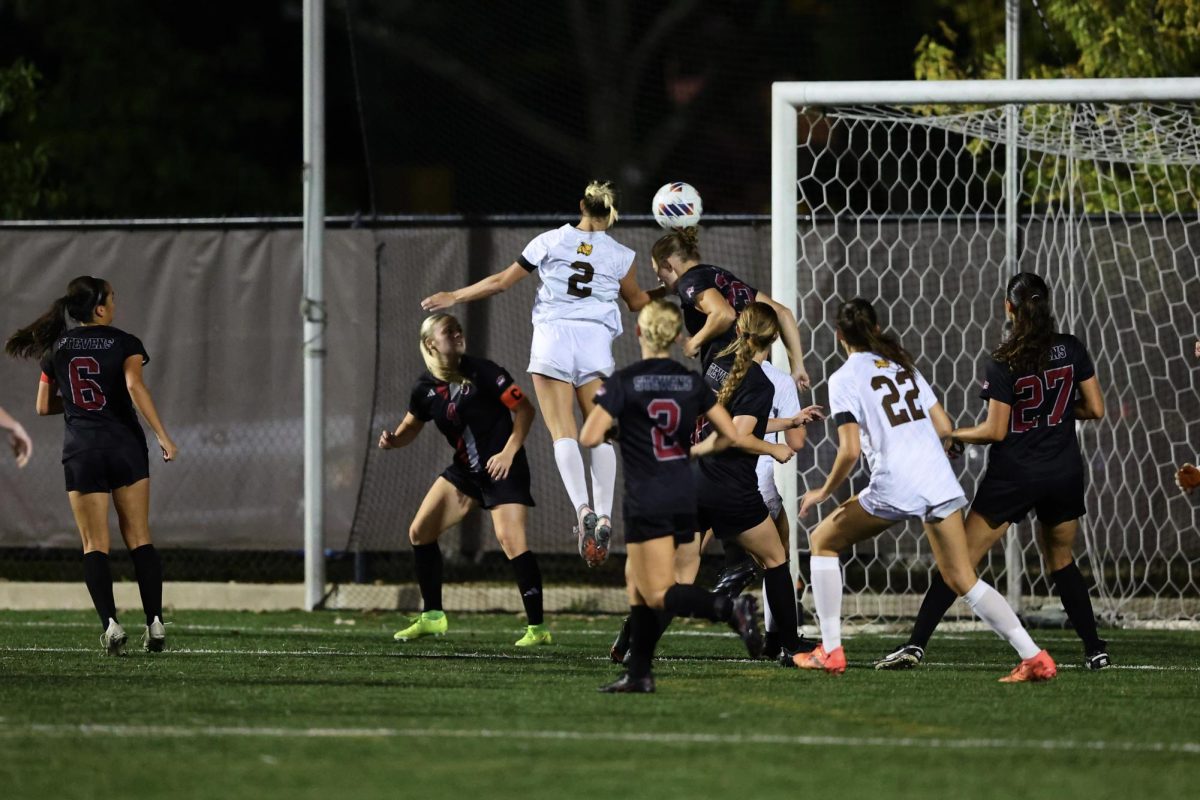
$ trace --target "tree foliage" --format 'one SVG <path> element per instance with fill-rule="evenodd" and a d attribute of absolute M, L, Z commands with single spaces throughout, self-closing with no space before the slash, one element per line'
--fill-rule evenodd
<path fill-rule="evenodd" d="M 37 110 L 39 73 L 32 65 L 19 59 L 8 67 L 0 67 L 0 219 L 23 219 L 35 213 L 53 210 L 62 194 L 49 188 L 47 178 L 49 163 L 48 147 L 44 144 L 30 144 L 22 138 L 21 131 L 36 120 Z"/>

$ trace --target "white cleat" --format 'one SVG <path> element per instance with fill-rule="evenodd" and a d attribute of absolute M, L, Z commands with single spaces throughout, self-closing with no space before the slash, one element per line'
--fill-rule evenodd
<path fill-rule="evenodd" d="M 101 643 L 107 655 L 118 656 L 125 654 L 125 648 L 128 638 L 126 633 L 120 624 L 114 619 L 110 618 L 109 623 L 107 628 L 101 637 Z"/>
<path fill-rule="evenodd" d="M 159 617 L 155 616 L 151 624 L 147 626 L 143 635 L 143 649 L 148 652 L 162 652 L 165 648 L 166 635 L 165 634 L 165 628 Z"/>

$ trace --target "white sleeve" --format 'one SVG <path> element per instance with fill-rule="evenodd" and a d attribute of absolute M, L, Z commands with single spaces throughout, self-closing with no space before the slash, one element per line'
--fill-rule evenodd
<path fill-rule="evenodd" d="M 521 257 L 530 265 L 536 268 L 540 268 L 544 261 L 548 253 L 549 247 L 549 238 L 553 231 L 541 234 L 530 241 L 522 252 Z"/>
<path fill-rule="evenodd" d="M 919 393 L 918 399 L 920 400 L 922 409 L 927 411 L 939 403 L 939 399 L 929 383 L 919 371 L 914 370 L 914 377 Z"/>
<path fill-rule="evenodd" d="M 829 380 L 829 400 L 830 416 L 835 417 L 840 414 L 849 414 L 861 425 L 863 421 L 859 399 L 856 393 L 850 376 L 839 370 Z"/>
<path fill-rule="evenodd" d="M 773 405 L 777 408 L 779 418 L 792 418 L 800 413 L 801 407 L 795 382 L 785 373 L 785 379 L 775 382 L 775 395 Z"/>

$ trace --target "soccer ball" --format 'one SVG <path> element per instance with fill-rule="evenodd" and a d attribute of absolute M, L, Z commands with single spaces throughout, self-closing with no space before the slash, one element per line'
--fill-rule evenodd
<path fill-rule="evenodd" d="M 702 201 L 698 192 L 691 185 L 681 182 L 672 182 L 663 185 L 656 193 L 652 202 L 652 212 L 659 225 L 664 228 L 682 228 L 695 226 L 699 223 L 702 212 Z"/>

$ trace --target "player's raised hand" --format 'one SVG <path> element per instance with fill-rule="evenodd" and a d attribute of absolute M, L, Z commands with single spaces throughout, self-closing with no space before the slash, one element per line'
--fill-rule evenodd
<path fill-rule="evenodd" d="M 456 304 L 456 300 L 452 292 L 438 292 L 422 300 L 421 305 L 422 309 L 429 312 L 447 310 Z"/>
<path fill-rule="evenodd" d="M 812 405 L 802 409 L 800 413 L 792 419 L 793 427 L 801 427 L 815 421 L 822 421 L 826 418 L 823 407 L 818 405 Z"/>
<path fill-rule="evenodd" d="M 828 498 L 827 493 L 823 489 L 815 489 L 807 491 L 802 497 L 799 513 L 800 518 L 806 516 L 810 510 Z"/>

